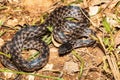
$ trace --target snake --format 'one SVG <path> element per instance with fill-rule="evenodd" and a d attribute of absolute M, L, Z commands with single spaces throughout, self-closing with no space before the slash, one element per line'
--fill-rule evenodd
<path fill-rule="evenodd" d="M 64 5 L 54 9 L 52 12 L 50 12 L 48 16 L 42 24 L 38 25 L 33 25 L 35 26 L 30 25 L 19 30 L 16 33 L 12 39 L 4 44 L 1 48 L 0 51 L 6 54 L 10 54 L 11 56 L 11 58 L 9 58 L 3 55 L 0 55 L 1 60 L 0 60 L 2 64 L 6 67 L 10 69 L 19 70 L 27 72 L 31 72 L 36 71 L 44 67 L 47 63 L 49 59 L 49 53 L 50 53 L 48 45 L 41 39 L 48 31 L 48 26 L 52 26 L 53 28 L 53 32 L 52 32 L 54 40 L 62 44 L 58 47 L 58 51 L 59 55 L 62 55 L 68 53 L 72 50 L 76 48 L 87 46 L 89 46 L 95 43 L 95 40 L 90 37 L 92 34 L 94 37 L 95 33 L 92 29 L 89 28 L 90 24 L 90 22 L 87 17 L 89 17 L 88 12 L 84 9 L 77 6 L 67 5 L 68 6 Z M 40 53 L 37 58 L 34 59 L 29 61 L 24 59 L 21 54 L 21 53 L 23 49 L 34 49 L 40 52 Z M 72 18 L 73 20 L 69 19 Z"/>

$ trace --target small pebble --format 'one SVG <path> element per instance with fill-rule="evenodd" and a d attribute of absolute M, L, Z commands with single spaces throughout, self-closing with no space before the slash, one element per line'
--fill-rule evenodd
<path fill-rule="evenodd" d="M 89 8 L 90 12 L 89 13 L 90 16 L 96 15 L 99 11 L 100 10 L 98 6 L 92 6 L 90 7 Z"/>
<path fill-rule="evenodd" d="M 48 64 L 42 69 L 45 70 L 52 70 L 53 68 L 53 64 Z"/>
<path fill-rule="evenodd" d="M 65 71 L 69 74 L 73 74 L 74 72 L 78 72 L 79 70 L 78 64 L 74 62 L 70 61 L 69 62 L 65 62 L 63 69 Z"/>

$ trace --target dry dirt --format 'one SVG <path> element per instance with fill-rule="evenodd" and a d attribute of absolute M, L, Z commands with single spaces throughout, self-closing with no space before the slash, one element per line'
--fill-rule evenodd
<path fill-rule="evenodd" d="M 56 7 L 62 5 L 66 5 L 75 0 L 65 0 L 65 2 L 63 3 L 59 1 L 61 0 L 0 0 L 0 47 L 7 41 L 11 40 L 14 35 L 21 27 L 15 25 L 23 25 L 25 24 L 34 25 L 41 22 L 41 18 L 44 14 L 49 13 Z M 82 59 L 84 63 L 83 71 L 82 72 L 81 79 L 79 80 L 117 80 L 114 76 L 112 70 L 108 68 L 110 67 L 105 66 L 106 57 L 105 59 L 106 54 L 104 53 L 104 49 L 102 49 L 97 43 L 89 47 L 85 47 L 81 48 L 75 50 Z M 82 62 L 80 61 L 71 53 L 61 57 L 58 54 L 57 48 L 52 43 L 49 45 L 50 51 L 50 55 L 48 64 L 42 69 L 34 73 L 36 74 L 40 74 L 48 76 L 56 77 L 60 78 L 57 80 L 78 80 L 80 69 Z M 86 9 L 92 16 L 90 18 L 92 25 L 91 23 L 91 28 L 96 31 L 97 35 L 102 38 L 104 33 L 106 34 L 104 28 L 103 30 L 102 24 L 101 22 L 104 16 L 106 16 L 111 19 L 111 15 L 113 21 L 111 22 L 110 22 L 113 27 L 117 27 L 120 28 L 120 21 L 119 23 L 115 22 L 113 18 L 115 18 L 112 16 L 115 16 L 114 10 L 115 10 L 115 6 L 118 2 L 118 0 L 112 0 L 114 1 L 106 0 L 84 0 L 84 1 L 78 4 L 75 4 L 81 7 Z M 20 80 L 52 80 L 54 79 L 45 78 L 34 76 L 26 75 L 22 75 L 22 79 Z M 1 72 L 0 75 L 0 80 L 14 80 L 13 78 L 15 75 L 5 72 Z M 116 32 L 115 37 L 115 45 L 116 45 L 120 44 L 119 37 L 120 32 Z M 120 6 L 118 7 L 116 7 L 116 11 L 117 9 L 120 14 Z M 0 68 L 1 69 L 5 68 L 4 67 L 1 63 Z M 96 27 L 97 26 L 100 30 L 97 30 Z M 119 13 L 118 16 L 120 20 L 120 15 Z M 93 10 L 94 8 L 95 10 L 94 12 Z M 99 31 L 102 30 L 103 32 Z M 100 11 L 100 12 L 98 11 L 99 9 Z M 119 72 L 118 76 L 120 74 Z M 118 80 L 120 79 L 119 77 Z"/>

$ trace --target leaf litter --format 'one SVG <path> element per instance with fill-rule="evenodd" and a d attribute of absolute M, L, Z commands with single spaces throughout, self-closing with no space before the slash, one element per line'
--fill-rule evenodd
<path fill-rule="evenodd" d="M 90 15 L 91 26 L 89 27 L 96 31 L 97 37 L 98 37 L 97 42 L 96 44 L 90 47 L 75 49 L 75 54 L 71 53 L 61 57 L 58 56 L 57 52 L 57 48 L 52 44 L 49 45 L 50 49 L 50 58 L 48 64 L 48 69 L 42 69 L 38 71 L 33 73 L 33 74 L 44 75 L 48 75 L 54 77 L 59 77 L 57 78 L 51 78 L 45 77 L 49 80 L 57 79 L 58 80 L 120 80 L 120 51 L 119 47 L 120 43 L 119 39 L 120 31 L 120 1 L 118 0 L 60 0 L 33 0 L 1 0 L 0 3 L 0 46 L 2 46 L 5 42 L 10 40 L 18 29 L 22 28 L 19 26 L 16 27 L 16 25 L 20 25 L 28 24 L 33 25 L 41 21 L 41 16 L 47 12 L 48 13 L 56 7 L 62 5 L 72 4 L 80 6 L 88 11 Z M 43 77 L 33 75 L 31 76 L 27 76 L 31 74 L 29 74 L 23 73 L 23 79 L 30 80 L 45 80 L 45 78 Z M 8 76 L 4 74 L 6 70 L 1 70 L 0 77 L 2 79 L 8 79 L 6 80 L 12 79 L 13 76 L 11 74 Z M 1 69 L 5 68 L 1 65 L 0 64 Z M 50 44 L 52 38 L 50 37 Z M 58 44 L 56 43 L 52 40 L 54 44 Z M 29 78 L 32 77 L 31 79 Z"/>

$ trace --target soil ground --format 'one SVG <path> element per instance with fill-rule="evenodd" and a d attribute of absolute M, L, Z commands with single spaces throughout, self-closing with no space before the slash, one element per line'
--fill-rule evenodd
<path fill-rule="evenodd" d="M 58 53 L 58 48 L 54 46 L 57 44 L 53 42 L 49 45 L 50 51 L 50 53 L 49 60 L 46 66 L 42 69 L 36 72 L 33 73 L 48 76 L 56 77 L 59 79 L 55 79 L 58 80 L 108 80 L 120 80 L 120 53 L 114 53 L 114 57 L 110 58 L 112 57 L 107 56 L 105 51 L 107 50 L 105 42 L 101 47 L 102 42 L 98 41 L 93 45 L 89 47 L 86 47 L 75 49 L 75 52 L 78 54 L 79 58 L 75 57 L 74 52 L 72 52 L 64 56 L 59 56 Z M 7 41 L 11 40 L 14 35 L 17 31 L 21 29 L 21 27 L 15 25 L 22 25 L 27 24 L 32 25 L 39 24 L 43 19 L 44 21 L 43 16 L 51 12 L 56 7 L 63 5 L 67 5 L 74 1 L 78 1 L 76 0 L 27 0 L 0 0 L 0 47 Z M 119 7 L 120 1 L 118 0 L 91 0 L 83 0 L 83 2 L 79 2 L 79 4 L 75 3 L 73 4 L 79 6 L 86 9 L 89 12 L 90 16 L 91 24 L 90 28 L 94 30 L 99 38 L 102 39 L 110 35 L 106 33 L 106 31 L 103 26 L 104 26 L 102 22 L 104 17 L 105 17 L 111 27 L 117 28 L 117 29 L 112 37 L 114 38 L 115 48 L 117 45 L 117 48 L 113 49 L 117 49 L 120 43 L 119 35 L 120 31 L 119 32 L 120 24 L 120 5 Z M 0 80 L 14 80 L 15 74 L 9 72 L 9 73 L 5 71 L 1 71 L 0 74 Z M 54 80 L 54 79 L 49 78 L 45 78 L 36 76 L 32 76 L 23 74 L 21 80 Z M 108 59 L 112 60 L 115 59 L 116 62 L 113 61 L 113 63 L 116 63 L 117 67 L 115 67 L 111 68 L 112 65 L 108 63 L 110 63 Z M 0 69 L 4 69 L 5 68 L 1 63 L 0 65 Z M 118 56 L 116 58 L 115 54 L 116 55 Z M 81 76 L 80 77 L 80 78 L 77 77 Z M 63 1 L 65 2 L 60 2 Z M 117 16 L 117 21 L 116 19 Z"/>

